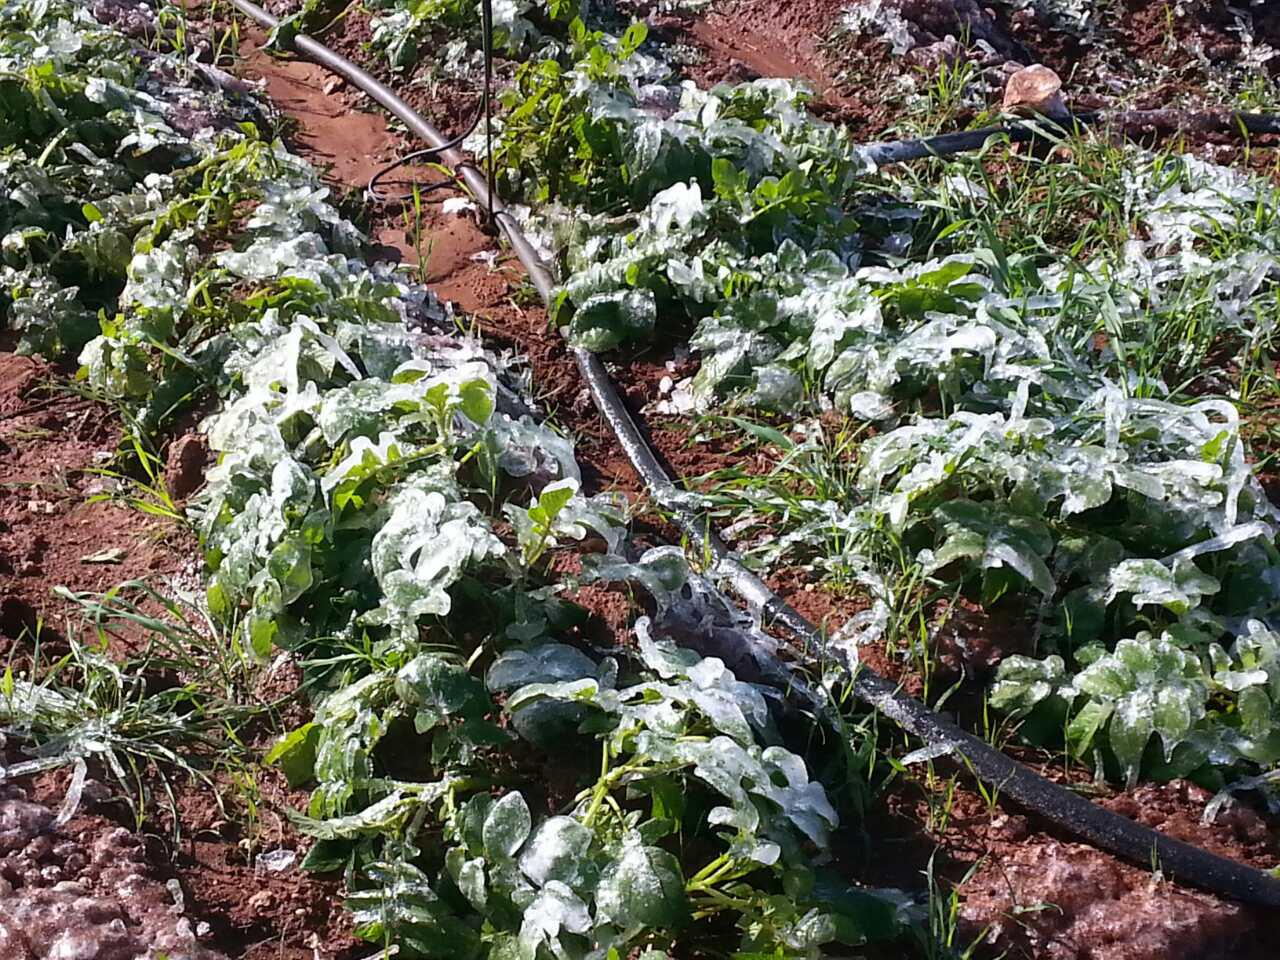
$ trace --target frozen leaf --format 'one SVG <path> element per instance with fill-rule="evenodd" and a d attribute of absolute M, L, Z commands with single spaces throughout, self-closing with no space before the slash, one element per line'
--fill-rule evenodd
<path fill-rule="evenodd" d="M 652 294 L 646 290 L 628 290 L 609 293 L 602 293 L 589 297 L 577 308 L 569 325 L 569 334 L 572 344 L 597 352 L 609 350 L 628 340 L 645 338 L 652 330 L 656 322 L 657 306 Z"/>
<path fill-rule="evenodd" d="M 520 792 L 513 791 L 502 796 L 490 809 L 484 821 L 482 835 L 486 854 L 491 858 L 505 860 L 514 857 L 530 834 L 532 823 L 529 808 Z"/>
<path fill-rule="evenodd" d="M 997 669 L 997 679 L 990 696 L 991 705 L 999 710 L 1010 712 L 1018 716 L 1025 715 L 1067 681 L 1065 665 L 1061 657 L 1051 656 L 1040 660 L 1016 654 L 1003 659 Z"/>
<path fill-rule="evenodd" d="M 1151 696 L 1149 692 L 1140 692 L 1122 700 L 1117 704 L 1108 728 L 1110 745 L 1125 773 L 1127 783 L 1131 786 L 1136 785 L 1142 757 L 1147 743 L 1154 729 L 1152 714 Z"/>
<path fill-rule="evenodd" d="M 653 598 L 661 611 L 673 603 L 688 580 L 688 565 L 680 548 L 675 546 L 649 548 L 636 563 L 632 563 L 613 555 L 583 557 L 583 578 L 585 582 L 601 581 L 610 582 L 634 581 L 640 584 Z"/>
<path fill-rule="evenodd" d="M 435 654 L 423 654 L 406 664 L 396 676 L 395 690 L 403 702 L 416 708 L 415 727 L 418 732 L 425 732 L 449 717 L 457 715 L 480 716 L 491 706 L 481 681 L 469 674 L 466 669 Z"/>
<path fill-rule="evenodd" d="M 556 816 L 541 823 L 522 851 L 519 860 L 520 868 L 535 885 L 542 886 L 551 881 L 557 881 L 578 889 L 590 880 L 592 865 L 586 858 L 594 836 L 591 830 L 570 817 Z"/>
<path fill-rule="evenodd" d="M 635 835 L 625 839 L 619 855 L 603 869 L 596 893 L 597 911 L 600 919 L 626 929 L 642 926 L 665 930 L 678 929 L 688 917 L 688 905 L 679 863 L 673 855 L 659 848 L 643 845 Z"/>
<path fill-rule="evenodd" d="M 1155 559 L 1132 559 L 1120 562 L 1110 573 L 1109 600 L 1121 593 L 1133 593 L 1133 602 L 1138 605 L 1161 605 L 1179 616 L 1199 605 L 1203 596 L 1216 593 L 1220 588 L 1219 582 L 1203 572 L 1191 561 L 1175 561 L 1172 568 Z"/>
<path fill-rule="evenodd" d="M 926 566 L 926 571 L 939 570 L 958 559 L 974 560 L 983 568 L 998 568 L 1007 566 L 1046 596 L 1055 593 L 1054 581 L 1044 559 L 1053 549 L 1053 539 L 1046 525 L 1036 519 L 1003 513 L 995 504 L 981 504 L 970 501 L 953 501 L 937 508 L 934 516 L 942 525 L 945 539 Z"/>
<path fill-rule="evenodd" d="M 1110 715 L 1107 727 L 1109 744 L 1121 764 L 1130 785 L 1137 781 L 1143 753 L 1152 733 L 1159 733 L 1167 761 L 1177 746 L 1189 738 L 1194 725 L 1205 715 L 1208 687 L 1203 665 L 1195 655 L 1179 648 L 1170 633 L 1156 639 L 1147 634 L 1119 641 L 1114 651 L 1091 662 L 1074 680 L 1074 688 L 1091 699 L 1078 714 L 1071 736 L 1083 752 L 1097 727 Z"/>
<path fill-rule="evenodd" d="M 485 683 L 491 691 L 503 691 L 529 684 L 542 684 L 576 680 L 596 677 L 597 669 L 595 662 L 577 649 L 564 644 L 548 643 L 528 649 L 513 649 L 501 654 L 488 670 Z"/>
<path fill-rule="evenodd" d="M 534 899 L 524 910 L 519 937 L 524 957 L 533 960 L 544 942 L 551 944 L 552 955 L 563 956 L 564 952 L 559 943 L 559 936 L 562 931 L 574 934 L 585 934 L 591 929 L 592 921 L 586 905 L 568 886 L 556 880 L 551 880 L 539 891 Z"/>

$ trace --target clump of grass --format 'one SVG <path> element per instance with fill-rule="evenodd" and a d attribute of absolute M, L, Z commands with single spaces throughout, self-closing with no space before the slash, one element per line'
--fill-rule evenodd
<path fill-rule="evenodd" d="M 59 588 L 58 595 L 78 607 L 82 618 L 68 620 L 64 638 L 51 633 L 41 621 L 14 645 L 0 681 L 0 739 L 11 740 L 26 758 L 0 770 L 0 781 L 91 763 L 116 784 L 139 829 L 148 820 L 157 797 L 163 801 L 176 838 L 180 831 L 175 786 L 184 777 L 207 787 L 221 807 L 218 772 L 245 770 L 252 758 L 240 734 L 250 723 L 273 715 L 277 706 L 255 696 L 251 689 L 257 667 L 220 641 L 211 624 L 190 597 L 163 595 L 142 581 L 131 581 L 98 596 Z M 122 647 L 131 652 L 113 656 Z"/>

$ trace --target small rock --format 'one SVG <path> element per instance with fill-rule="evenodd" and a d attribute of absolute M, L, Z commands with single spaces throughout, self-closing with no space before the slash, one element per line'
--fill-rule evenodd
<path fill-rule="evenodd" d="M 1006 85 L 1003 106 L 1004 111 L 1028 116 L 1036 114 L 1053 118 L 1068 116 L 1068 110 L 1061 94 L 1062 81 L 1054 71 L 1042 64 L 1034 64 L 1017 71 L 1011 75 Z"/>
<path fill-rule="evenodd" d="M 53 814 L 47 807 L 21 800 L 9 800 L 0 803 L 0 853 L 22 849 L 51 824 L 53 820 Z"/>
<path fill-rule="evenodd" d="M 112 793 L 111 788 L 103 782 L 95 779 L 87 779 L 83 785 L 81 793 L 81 801 L 82 805 L 90 806 L 104 803 L 111 799 Z"/>
<path fill-rule="evenodd" d="M 916 48 L 907 53 L 905 59 L 910 63 L 923 69 L 930 74 L 938 73 L 944 66 L 951 70 L 966 61 L 967 52 L 954 36 L 948 34 L 943 40 Z"/>
<path fill-rule="evenodd" d="M 750 82 L 761 78 L 761 74 L 744 62 L 735 58 L 730 58 L 722 73 L 722 82 L 733 83 L 739 83 Z"/>
<path fill-rule="evenodd" d="M 992 819 L 990 827 L 990 834 L 995 838 L 1011 842 L 1019 842 L 1028 835 L 1028 822 L 1024 816 L 1007 814 L 1002 812 Z"/>
<path fill-rule="evenodd" d="M 54 839 L 47 834 L 35 837 L 22 851 L 24 856 L 34 861 L 41 861 L 45 859 L 54 851 Z"/>

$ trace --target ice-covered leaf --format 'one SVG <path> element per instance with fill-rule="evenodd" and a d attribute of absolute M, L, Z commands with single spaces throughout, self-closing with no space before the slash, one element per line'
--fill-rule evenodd
<path fill-rule="evenodd" d="M 1155 559 L 1131 559 L 1120 562 L 1110 573 L 1109 599 L 1126 592 L 1131 594 L 1136 605 L 1160 605 L 1180 615 L 1198 606 L 1204 596 L 1216 593 L 1220 588 L 1219 581 L 1201 571 L 1192 561 L 1175 561 L 1171 567 Z"/>
<path fill-rule="evenodd" d="M 952 501 L 937 508 L 934 517 L 942 526 L 944 541 L 925 565 L 926 572 L 938 570 L 959 559 L 973 560 L 982 568 L 1010 567 L 1044 595 L 1051 595 L 1056 588 L 1045 559 L 1053 549 L 1053 538 L 1047 526 L 1039 520 L 1007 513 L 996 504 L 982 504 L 971 501 Z"/>
<path fill-rule="evenodd" d="M 570 341 L 576 345 L 598 352 L 611 349 L 628 340 L 645 338 L 656 324 L 657 307 L 652 293 L 646 290 L 626 290 L 609 293 L 602 293 L 589 297 L 577 308 L 569 325 Z"/>
<path fill-rule="evenodd" d="M 466 669 L 435 654 L 421 654 L 403 667 L 396 676 L 395 690 L 403 702 L 416 708 L 415 726 L 418 732 L 425 732 L 447 718 L 455 715 L 480 716 L 491 705 L 480 680 L 470 675 Z"/>
<path fill-rule="evenodd" d="M 1039 660 L 1014 653 L 1003 659 L 997 669 L 997 678 L 990 695 L 991 705 L 997 709 L 1019 715 L 1027 714 L 1039 703 L 1068 681 L 1064 661 L 1056 655 Z"/>
<path fill-rule="evenodd" d="M 587 906 L 577 894 L 565 884 L 552 879 L 539 891 L 534 899 L 524 910 L 519 937 L 523 955 L 528 960 L 534 960 L 540 947 L 545 943 L 549 943 L 552 955 L 561 956 L 565 953 L 559 942 L 560 931 L 575 934 L 585 934 L 591 929 L 592 921 Z"/>
<path fill-rule="evenodd" d="M 687 919 L 689 910 L 680 864 L 674 856 L 661 848 L 643 845 L 637 837 L 629 836 L 625 840 L 617 857 L 603 869 L 596 893 L 598 918 L 626 929 L 641 926 L 665 930 L 679 929 Z"/>
<path fill-rule="evenodd" d="M 535 885 L 543 886 L 551 882 L 560 882 L 576 889 L 584 887 L 593 878 L 594 865 L 587 859 L 594 835 L 589 828 L 568 816 L 557 816 L 548 819 L 539 825 L 521 851 L 519 862 L 520 868 Z"/>
<path fill-rule="evenodd" d="M 529 807 L 519 792 L 513 791 L 503 795 L 492 807 L 485 818 L 482 830 L 483 843 L 487 856 L 496 859 L 509 859 L 515 856 L 530 834 L 532 823 Z"/>
<path fill-rule="evenodd" d="M 510 649 L 496 659 L 486 674 L 486 684 L 491 691 L 503 691 L 529 684 L 546 684 L 597 677 L 597 665 L 577 648 L 557 643 L 546 643 L 527 649 Z"/>

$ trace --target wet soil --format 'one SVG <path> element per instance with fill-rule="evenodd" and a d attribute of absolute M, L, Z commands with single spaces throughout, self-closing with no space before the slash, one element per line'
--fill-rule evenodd
<path fill-rule="evenodd" d="M 79 814 L 62 824 L 55 808 L 27 795 L 26 791 L 10 785 L 0 785 L 0 955 L 9 960 L 44 960 L 48 958 L 82 958 L 86 960 L 130 960 L 135 957 L 161 955 L 199 960 L 216 960 L 222 955 L 199 942 L 206 928 L 185 909 L 185 892 L 178 885 L 171 889 L 149 869 L 141 840 L 127 830 L 92 815 Z"/>
<path fill-rule="evenodd" d="M 901 70 L 881 44 L 868 44 L 842 59 L 829 45 L 830 30 L 847 3 L 842 0 L 730 0 L 712 5 L 704 15 L 661 14 L 649 9 L 647 18 L 663 39 L 691 44 L 699 53 L 686 68 L 686 74 L 704 87 L 720 82 L 735 83 L 763 77 L 786 77 L 801 81 L 814 96 L 809 107 L 820 117 L 847 125 L 855 137 L 870 139 L 895 122 L 895 106 L 884 94 Z M 659 5 L 636 4 L 637 9 Z"/>
<path fill-rule="evenodd" d="M 964 901 L 961 915 L 969 932 L 1007 955 L 1066 960 L 1138 960 L 1142 958 L 1261 958 L 1273 955 L 1271 948 L 1256 936 L 1267 924 L 1269 911 L 1241 906 L 1172 882 L 1175 878 L 1125 864 L 1037 825 L 1036 821 L 1002 809 L 992 816 L 978 798 L 969 797 L 957 803 L 957 827 L 972 838 L 975 872 L 962 886 Z M 1255 812 L 1240 806 L 1211 826 L 1200 823 L 1200 815 L 1211 795 L 1184 780 L 1145 786 L 1100 801 L 1101 805 L 1175 837 L 1222 855 L 1267 869 L 1278 863 L 1276 836 Z"/>
<path fill-rule="evenodd" d="M 86 788 L 83 806 L 65 825 L 53 824 L 70 778 L 50 773 L 29 784 L 3 786 L 0 798 L 0 957 L 23 960 L 47 957 L 128 958 L 158 951 L 177 957 L 226 957 L 336 960 L 349 955 L 352 944 L 336 902 L 337 884 L 289 870 L 273 874 L 255 862 L 258 852 L 306 848 L 280 812 L 303 799 L 286 791 L 274 770 L 258 771 L 256 823 L 247 827 L 245 811 L 222 811 L 202 783 L 176 783 L 182 843 L 161 841 L 175 826 L 163 811 L 156 810 L 145 838 L 134 834 L 131 813 L 104 783 Z M 170 582 L 191 587 L 198 582 L 199 549 L 188 530 L 112 500 L 87 502 L 96 493 L 111 492 L 111 479 L 95 474 L 115 453 L 123 429 L 111 409 L 68 390 L 69 369 L 14 354 L 7 340 L 0 351 L 0 657 L 19 674 L 31 667 L 37 635 L 46 656 L 66 650 L 65 635 L 80 622 L 69 604 L 52 594 L 55 587 L 97 594 L 127 580 L 143 579 L 162 593 Z M 169 478 L 179 499 L 194 489 L 202 462 L 200 438 L 188 434 L 172 443 Z M 145 637 L 113 630 L 106 653 L 119 657 L 137 652 Z M 1 760 L 8 764 L 24 759 L 15 740 Z M 263 690 L 268 701 L 284 692 Z"/>
<path fill-rule="evenodd" d="M 722 0 L 700 16 L 657 12 L 659 4 L 632 4 L 666 38 L 690 44 L 698 51 L 685 73 L 702 84 L 776 76 L 799 79 L 813 91 L 812 111 L 820 117 L 845 124 L 857 140 L 892 137 L 942 71 L 967 61 L 974 65 L 963 106 L 957 109 L 945 129 L 958 129 L 999 108 L 1007 73 L 1021 64 L 1045 63 L 1062 76 L 1067 104 L 1079 111 L 1154 110 L 1172 108 L 1183 122 L 1102 127 L 1097 136 L 1132 137 L 1147 145 L 1169 145 L 1216 162 L 1244 164 L 1259 172 L 1274 175 L 1280 162 L 1280 135 L 1268 134 L 1243 138 L 1236 130 L 1195 130 L 1192 114 L 1211 108 L 1262 109 L 1244 98 L 1246 83 L 1272 84 L 1272 102 L 1276 102 L 1275 78 L 1280 72 L 1280 55 L 1252 71 L 1226 77 L 1221 71 L 1245 54 L 1234 12 L 1224 4 L 1200 1 L 1174 5 L 1143 0 L 1104 5 L 1093 16 L 1095 34 L 1089 38 L 1063 29 L 1035 5 L 997 4 L 986 6 L 967 0 Z M 894 53 L 888 38 L 867 27 L 860 33 L 839 29 L 845 12 L 874 5 L 895 12 L 905 24 L 910 49 Z M 1280 47 L 1280 20 L 1275 13 L 1255 12 L 1256 40 Z"/>
<path fill-rule="evenodd" d="M 57 635 L 72 606 L 54 596 L 53 590 L 62 585 L 76 591 L 102 591 L 125 580 L 178 576 L 194 581 L 196 551 L 191 537 L 180 528 L 153 519 L 110 499 L 90 503 L 93 497 L 108 497 L 120 487 L 115 480 L 97 472 L 109 466 L 121 437 L 121 425 L 112 411 L 69 390 L 66 370 L 12 352 L 12 339 L 0 337 L 0 657 L 22 637 L 36 634 L 38 624 L 47 637 Z"/>

